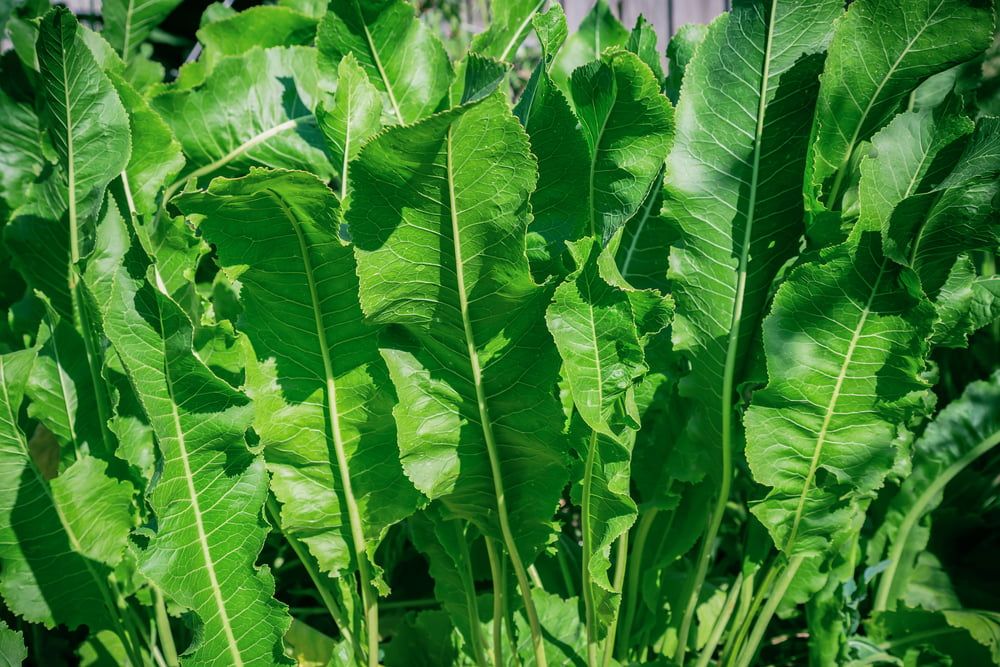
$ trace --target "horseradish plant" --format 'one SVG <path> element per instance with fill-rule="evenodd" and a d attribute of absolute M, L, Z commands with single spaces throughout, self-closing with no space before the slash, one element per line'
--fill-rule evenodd
<path fill-rule="evenodd" d="M 31 0 L 6 6 L 0 20 L 9 47 L 0 60 L 0 208 L 3 224 L 0 348 L 0 652 L 7 663 L 172 665 L 545 665 L 1000 664 L 1000 600 L 985 549 L 995 548 L 996 445 L 1000 442 L 1000 280 L 995 274 L 1000 155 L 993 7 L 984 0 L 854 0 L 745 0 L 707 26 L 682 26 L 670 43 L 666 76 L 655 31 L 643 18 L 629 32 L 601 0 L 571 36 L 560 5 L 539 0 L 494 0 L 487 29 L 466 42 L 460 25 L 444 47 L 441 8 L 421 16 L 404 0 L 285 0 L 240 11 L 211 4 L 189 45 L 171 1 L 105 0 L 102 19 L 85 27 L 66 10 Z"/>

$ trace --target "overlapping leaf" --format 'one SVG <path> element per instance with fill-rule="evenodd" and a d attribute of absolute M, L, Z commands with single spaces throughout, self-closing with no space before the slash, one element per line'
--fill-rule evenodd
<path fill-rule="evenodd" d="M 380 0 L 373 2 L 358 0 L 333 0 L 320 26 L 317 41 L 321 67 L 333 70 L 347 53 L 353 53 L 372 81 L 388 97 L 389 111 L 399 123 L 410 123 L 438 111 L 445 102 L 451 79 L 451 65 L 443 46 L 434 33 L 415 17 L 413 7 L 403 0 Z"/>
<path fill-rule="evenodd" d="M 207 191 L 181 196 L 177 205 L 188 214 L 203 216 L 198 228 L 217 249 L 220 265 L 240 278 L 243 313 L 238 327 L 247 335 L 262 369 L 255 390 L 255 424 L 272 477 L 272 488 L 281 504 L 283 531 L 307 544 L 323 570 L 339 575 L 347 571 L 354 557 L 371 559 L 389 527 L 414 512 L 420 498 L 401 470 L 392 411 L 395 401 L 385 364 L 379 355 L 374 332 L 361 319 L 353 252 L 338 239 L 339 214 L 337 198 L 321 181 L 306 173 L 253 170 L 249 176 L 236 180 L 216 179 Z"/>
<path fill-rule="evenodd" d="M 524 240 L 529 218 L 528 197 L 537 177 L 524 131 L 499 96 L 492 95 L 409 127 L 388 130 L 364 148 L 354 168 L 354 202 L 347 215 L 357 254 L 362 309 L 374 322 L 394 326 L 383 339 L 383 352 L 400 398 L 396 413 L 404 469 L 417 488 L 432 498 L 440 498 L 450 511 L 475 523 L 483 533 L 498 538 L 508 530 L 522 559 L 530 561 L 550 536 L 550 519 L 566 476 L 559 404 L 554 397 L 559 361 L 545 328 L 543 315 L 551 290 L 535 285 L 528 271 Z M 504 496 L 510 525 L 498 526 L 498 499 Z"/>
<path fill-rule="evenodd" d="M 254 565 L 267 529 L 261 514 L 267 491 L 267 475 L 263 458 L 250 452 L 244 439 L 252 417 L 249 399 L 212 373 L 192 351 L 191 323 L 180 307 L 163 292 L 162 280 L 137 243 L 132 241 L 118 210 L 111 205 L 99 228 L 99 238 L 85 274 L 86 284 L 100 308 L 105 333 L 122 361 L 154 432 L 163 465 L 148 502 L 158 518 L 155 532 L 140 557 L 141 572 L 178 604 L 195 612 L 200 623 L 199 635 L 185 662 L 194 665 L 243 665 L 283 663 L 281 638 L 289 622 L 283 607 L 273 599 L 274 582 L 268 570 Z"/>
<path fill-rule="evenodd" d="M 822 77 L 822 85 L 816 112 L 815 142 L 812 148 L 807 185 L 810 209 L 814 214 L 836 208 L 847 184 L 848 164 L 857 146 L 869 138 L 905 106 L 906 97 L 923 79 L 973 57 L 987 47 L 993 28 L 993 12 L 989 4 L 959 0 L 862 0 L 853 4 L 838 22 Z"/>

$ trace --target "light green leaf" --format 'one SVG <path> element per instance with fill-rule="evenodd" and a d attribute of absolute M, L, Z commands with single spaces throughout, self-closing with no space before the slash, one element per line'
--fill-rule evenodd
<path fill-rule="evenodd" d="M 846 14 L 838 20 L 823 74 L 816 114 L 815 138 L 807 178 L 807 196 L 812 214 L 821 214 L 824 209 L 835 210 L 847 184 L 848 166 L 855 149 L 887 123 L 906 104 L 906 96 L 925 78 L 973 57 L 988 47 L 993 30 L 993 12 L 989 4 L 957 0 L 860 0 L 851 4 Z"/>
<path fill-rule="evenodd" d="M 53 626 L 61 623 L 72 629 L 84 624 L 93 632 L 103 629 L 122 629 L 117 624 L 117 610 L 108 576 L 125 551 L 127 535 L 133 526 L 132 503 L 134 492 L 129 484 L 105 477 L 105 463 L 84 455 L 51 482 L 45 478 L 30 454 L 28 442 L 19 426 L 17 414 L 23 400 L 25 384 L 35 357 L 34 349 L 0 355 L 0 475 L 6 492 L 0 502 L 0 560 L 3 564 L 0 589 L 7 607 L 27 621 Z"/>
<path fill-rule="evenodd" d="M 514 111 L 530 137 L 533 153 L 538 161 L 538 183 L 530 197 L 533 216 L 528 235 L 529 253 L 533 270 L 541 279 L 551 274 L 566 274 L 558 258 L 565 250 L 565 241 L 579 239 L 588 215 L 588 150 L 576 117 L 562 92 L 554 84 L 548 70 L 553 57 L 566 35 L 565 17 L 560 5 L 554 4 L 551 9 L 534 17 L 533 24 L 542 44 L 544 58 L 535 69 Z"/>
<path fill-rule="evenodd" d="M 127 63 L 138 48 L 165 18 L 180 4 L 180 0 L 108 0 L 101 5 L 103 24 L 103 35 Z"/>
<path fill-rule="evenodd" d="M 202 86 L 195 90 L 170 91 L 153 98 L 151 105 L 170 126 L 183 148 L 188 161 L 184 176 L 239 175 L 253 165 L 306 170 L 325 178 L 332 178 L 335 171 L 323 149 L 323 141 L 312 112 L 318 100 L 317 73 L 314 49 L 297 48 L 253 49 L 241 56 L 224 58 L 212 71 Z M 175 191 L 176 185 L 167 190 L 168 195 Z"/>
<path fill-rule="evenodd" d="M 594 6 L 581 23 L 577 31 L 569 37 L 558 51 L 552 66 L 552 78 L 564 91 L 569 92 L 570 78 L 574 71 L 585 64 L 598 59 L 606 48 L 624 45 L 629 37 L 629 31 L 615 18 L 606 0 L 596 0 Z"/>
<path fill-rule="evenodd" d="M 677 136 L 666 166 L 663 212 L 680 237 L 670 250 L 669 278 L 677 306 L 673 332 L 674 348 L 691 360 L 691 372 L 681 381 L 680 394 L 689 402 L 688 421 L 679 445 L 697 459 L 714 460 L 737 446 L 733 422 L 736 390 L 744 375 L 750 344 L 763 316 L 771 283 L 781 266 L 798 251 L 802 212 L 802 177 L 816 87 L 815 81 L 833 19 L 840 13 L 842 4 L 835 0 L 804 3 L 781 1 L 745 4 L 716 19 L 685 69 L 685 83 L 676 113 Z M 760 53 L 763 57 L 747 58 L 746 53 Z"/>
<path fill-rule="evenodd" d="M 440 498 L 449 512 L 472 521 L 485 535 L 503 539 L 512 556 L 530 562 L 551 535 L 551 516 L 565 480 L 565 444 L 561 432 L 561 412 L 554 393 L 560 361 L 543 322 L 551 289 L 535 286 L 528 271 L 524 237 L 529 220 L 528 195 L 535 183 L 535 164 L 528 150 L 527 136 L 498 94 L 405 128 L 390 129 L 363 148 L 354 168 L 355 199 L 347 216 L 358 259 L 361 304 L 367 316 L 380 325 L 395 325 L 383 339 L 383 353 L 401 400 L 396 410 L 404 468 L 416 487 L 431 498 Z M 498 514 L 497 502 L 502 493 L 506 507 Z"/>
<path fill-rule="evenodd" d="M 83 39 L 76 19 L 66 8 L 56 8 L 44 16 L 41 22 L 37 45 L 44 101 L 42 116 L 57 154 L 67 190 L 71 263 L 75 263 L 85 253 L 85 241 L 92 235 L 91 226 L 103 199 L 106 186 L 126 168 L 131 150 L 128 120 L 125 110 L 108 78 L 101 70 Z"/>
<path fill-rule="evenodd" d="M 926 549 L 930 534 L 927 518 L 942 501 L 945 487 L 963 470 L 1000 443 L 1000 371 L 987 380 L 971 383 L 961 396 L 941 411 L 913 446 L 913 468 L 890 503 L 885 519 L 879 530 L 887 545 L 889 565 L 882 575 L 875 603 L 877 609 L 893 609 L 905 592 L 918 556 Z"/>
<path fill-rule="evenodd" d="M 654 26 L 644 16 L 640 15 L 636 22 L 624 47 L 629 51 L 636 54 L 650 69 L 656 80 L 662 86 L 665 79 L 661 59 L 661 53 L 658 46 L 658 38 Z"/>
<path fill-rule="evenodd" d="M 927 337 L 933 318 L 931 306 L 907 288 L 898 268 L 882 257 L 877 233 L 867 232 L 857 241 L 832 248 L 819 259 L 796 268 L 777 292 L 772 312 L 763 325 L 769 384 L 756 394 L 745 418 L 747 443 L 746 456 L 755 480 L 771 489 L 752 510 L 769 531 L 777 547 L 789 555 L 822 554 L 851 534 L 867 502 L 892 468 L 898 441 L 909 418 L 921 411 L 927 384 L 921 377 L 928 353 Z"/>
<path fill-rule="evenodd" d="M 631 449 L 639 417 L 634 394 L 636 385 L 647 371 L 633 298 L 642 296 L 657 299 L 661 325 L 669 319 L 670 301 L 651 293 L 641 294 L 621 288 L 621 276 L 608 274 L 616 271 L 608 256 L 602 254 L 597 240 L 588 237 L 569 247 L 578 267 L 556 290 L 547 312 L 547 324 L 563 360 L 563 374 L 568 380 L 574 406 L 591 431 L 581 456 L 585 459 L 581 480 L 581 526 L 585 572 L 583 584 L 587 613 L 594 616 L 587 622 L 592 643 L 604 636 L 613 620 L 621 597 L 609 579 L 611 547 L 629 528 L 636 519 L 636 507 L 629 490 Z"/>
<path fill-rule="evenodd" d="M 599 60 L 579 68 L 573 74 L 570 86 L 574 103 L 590 153 L 588 180 L 590 214 L 586 232 L 607 244 L 611 238 L 639 209 L 651 189 L 660 185 L 655 181 L 671 146 L 674 132 L 673 109 L 669 102 L 660 92 L 660 84 L 639 57 L 630 52 L 617 50 L 606 54 Z"/>
<path fill-rule="evenodd" d="M 20 630 L 15 631 L 9 627 L 5 621 L 0 620 L 0 664 L 4 667 L 19 667 L 28 657 L 27 650 L 25 646 L 23 634 Z"/>
<path fill-rule="evenodd" d="M 216 246 L 220 265 L 240 278 L 243 313 L 238 326 L 247 336 L 262 370 L 255 389 L 255 425 L 272 478 L 272 489 L 282 505 L 282 530 L 308 545 L 323 571 L 342 576 L 352 567 L 360 567 L 368 580 L 376 549 L 390 526 L 414 512 L 421 499 L 403 473 L 392 415 L 394 397 L 386 367 L 377 350 L 375 332 L 362 321 L 353 253 L 338 237 L 339 205 L 333 193 L 314 176 L 302 173 L 252 170 L 249 176 L 237 180 L 216 179 L 206 192 L 183 195 L 177 204 L 187 215 L 205 216 L 197 225 L 206 238 Z"/>
<path fill-rule="evenodd" d="M 676 104 L 679 98 L 685 70 L 693 57 L 696 49 L 704 40 L 709 28 L 706 24 L 691 23 L 682 25 L 670 39 L 667 48 L 667 55 L 669 63 L 669 72 L 664 84 L 665 92 L 669 99 Z"/>
<path fill-rule="evenodd" d="M 134 207 L 139 214 L 148 216 L 156 212 L 158 195 L 177 175 L 183 167 L 185 162 L 181 147 L 167 124 L 140 94 L 120 76 L 111 73 L 110 77 L 128 114 L 133 148 L 125 173 L 128 183 L 128 194 L 132 199 Z"/>
<path fill-rule="evenodd" d="M 248 450 L 244 435 L 251 423 L 249 399 L 212 373 L 192 351 L 191 323 L 178 305 L 166 295 L 157 271 L 128 232 L 115 206 L 109 206 L 84 278 L 102 314 L 104 331 L 122 362 L 154 431 L 162 462 L 159 477 L 148 501 L 157 518 L 155 530 L 139 559 L 141 572 L 177 604 L 193 611 L 199 621 L 199 642 L 189 648 L 186 665 L 228 664 L 233 666 L 284 663 L 281 639 L 290 621 L 284 607 L 273 599 L 274 582 L 267 568 L 255 566 L 267 529 L 261 514 L 267 491 L 267 474 L 263 459 Z"/>
<path fill-rule="evenodd" d="M 197 31 L 198 40 L 204 45 L 203 59 L 210 72 L 223 57 L 242 55 L 257 47 L 264 49 L 283 46 L 311 46 L 315 39 L 318 23 L 317 19 L 287 7 L 263 5 L 249 8 L 230 17 L 208 23 Z"/>
<path fill-rule="evenodd" d="M 327 14 L 321 22 L 317 39 L 317 47 L 320 53 L 320 66 L 331 70 L 337 66 L 345 55 L 352 52 L 376 87 L 387 95 L 391 112 L 399 123 L 411 123 L 440 110 L 445 103 L 452 76 L 451 66 L 446 51 L 434 32 L 417 19 L 412 6 L 403 0 L 383 0 L 379 2 L 363 2 L 359 0 L 332 0 Z"/>
<path fill-rule="evenodd" d="M 69 460 L 73 460 L 75 454 L 91 454 L 107 460 L 113 458 L 115 443 L 110 437 L 105 441 L 105 430 L 101 426 L 84 342 L 72 323 L 59 317 L 47 303 L 46 316 L 38 336 L 38 353 L 25 391 L 30 401 L 27 414 L 40 422 L 55 435 Z"/>
<path fill-rule="evenodd" d="M 512 63 L 519 47 L 531 29 L 534 16 L 545 4 L 546 0 L 491 0 L 490 5 L 491 22 L 487 29 L 474 37 L 469 48 L 472 52 Z"/>
<path fill-rule="evenodd" d="M 549 667 L 577 667 L 585 663 L 585 630 L 577 612 L 578 602 L 577 598 L 562 599 L 558 596 L 541 590 L 535 590 L 532 595 L 538 611 L 540 624 L 544 628 L 546 639 L 544 650 Z M 523 667 L 535 667 L 537 663 L 531 647 L 528 625 L 521 613 L 514 617 L 518 631 L 518 656 Z"/>
<path fill-rule="evenodd" d="M 347 53 L 338 66 L 338 76 L 337 89 L 330 108 L 321 102 L 316 111 L 317 119 L 330 151 L 332 160 L 339 170 L 341 185 L 340 191 L 342 200 L 346 199 L 349 189 L 349 162 L 354 159 L 364 143 L 380 129 L 383 104 L 378 91 L 370 81 L 352 53 Z"/>

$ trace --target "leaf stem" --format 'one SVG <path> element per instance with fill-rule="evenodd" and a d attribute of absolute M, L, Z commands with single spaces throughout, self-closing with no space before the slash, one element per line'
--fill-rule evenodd
<path fill-rule="evenodd" d="M 638 601 L 638 594 L 644 553 L 647 540 L 653 523 L 658 512 L 658 508 L 652 507 L 641 515 L 637 525 L 635 542 L 632 550 L 631 565 L 628 571 L 627 595 L 624 600 L 626 607 L 618 649 L 619 658 L 625 660 L 631 643 L 631 632 Z"/>
<path fill-rule="evenodd" d="M 897 531 L 888 559 L 889 564 L 881 577 L 874 603 L 874 611 L 879 612 L 888 609 L 893 584 L 911 531 L 922 517 L 933 498 L 940 494 L 948 483 L 954 479 L 960 472 L 978 458 L 1000 443 L 1000 431 L 996 431 L 980 441 L 978 445 L 966 453 L 947 467 L 922 491 L 917 500 L 907 512 Z"/>
<path fill-rule="evenodd" d="M 618 539 L 614 578 L 612 585 L 614 592 L 618 594 L 618 602 L 615 606 L 609 625 L 605 642 L 602 665 L 604 667 L 610 667 L 614 651 L 621 606 L 621 595 L 624 584 L 626 565 L 628 557 L 628 543 L 629 533 L 627 529 Z"/>
<path fill-rule="evenodd" d="M 742 593 L 743 583 L 743 575 L 741 571 L 732 583 L 721 613 L 714 626 L 706 644 L 703 648 L 695 667 L 708 667 L 709 663 L 733 614 L 737 601 Z"/>
<path fill-rule="evenodd" d="M 164 599 L 162 593 L 159 588 L 154 586 L 153 588 L 155 608 L 155 619 L 157 630 L 157 634 L 159 641 L 167 667 L 179 667 L 179 661 L 172 633 Z"/>
<path fill-rule="evenodd" d="M 582 549 L 583 553 L 581 570 L 582 574 L 586 629 L 587 653 L 587 661 L 588 667 L 597 667 L 597 622 L 593 596 L 593 582 L 590 572 L 590 564 L 593 549 L 592 545 L 591 506 L 593 470 L 596 458 L 597 438 L 597 432 L 592 430 L 589 442 L 582 483 L 581 514 Z"/>
<path fill-rule="evenodd" d="M 790 561 L 784 567 L 780 577 L 771 591 L 765 604 L 755 623 L 749 639 L 742 649 L 736 667 L 749 667 L 758 652 L 760 643 L 773 615 L 788 589 L 798 570 L 805 559 L 803 555 L 792 556 Z"/>
<path fill-rule="evenodd" d="M 504 587 L 505 583 L 502 568 L 494 539 L 487 536 L 484 537 L 493 583 L 493 614 L 492 625 L 493 661 L 495 667 L 502 667 L 503 663 L 502 632 L 502 626 L 505 616 L 504 608 L 505 592 Z"/>

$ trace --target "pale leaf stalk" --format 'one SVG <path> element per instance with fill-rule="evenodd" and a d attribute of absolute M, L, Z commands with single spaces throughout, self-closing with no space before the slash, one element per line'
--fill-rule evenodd
<path fill-rule="evenodd" d="M 976 459 L 1000 444 L 1000 432 L 995 432 L 941 472 L 927 488 L 923 490 L 918 500 L 909 510 L 901 523 L 894 540 L 893 545 L 888 557 L 889 564 L 881 577 L 874 602 L 874 612 L 884 611 L 888 607 L 890 591 L 911 532 L 923 515 L 928 505 L 934 497 L 941 493 L 947 484 Z"/>
<path fill-rule="evenodd" d="M 755 623 L 752 631 L 747 642 L 743 647 L 735 667 L 750 667 L 756 655 L 764 634 L 777 608 L 801 565 L 805 559 L 805 555 L 796 555 L 785 565 L 781 574 L 774 586 Z"/>

